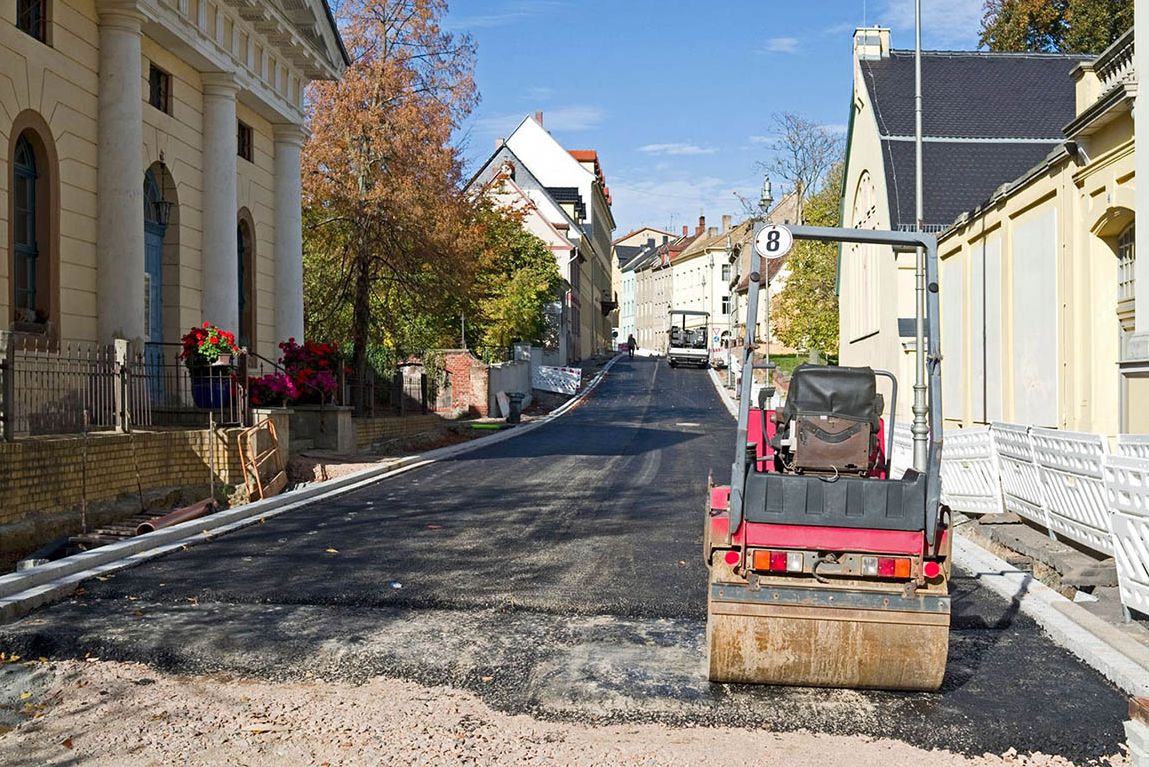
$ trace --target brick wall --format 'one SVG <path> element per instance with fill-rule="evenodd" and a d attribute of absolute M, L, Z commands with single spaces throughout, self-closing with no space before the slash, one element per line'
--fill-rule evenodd
<path fill-rule="evenodd" d="M 443 352 L 443 364 L 450 377 L 452 398 L 451 411 L 464 411 L 471 415 L 483 417 L 488 416 L 488 370 L 486 365 L 466 350 L 451 350 Z"/>
<path fill-rule="evenodd" d="M 412 436 L 424 433 L 438 431 L 442 426 L 442 418 L 433 414 L 399 417 L 355 418 L 352 421 L 355 433 L 355 447 L 360 451 L 381 440 Z"/>
<path fill-rule="evenodd" d="M 213 433 L 207 430 L 138 431 L 130 435 L 109 433 L 89 435 L 86 451 L 81 437 L 39 438 L 0 443 L 0 526 L 27 521 L 38 515 L 50 515 L 79 506 L 84 497 L 91 504 L 137 490 L 137 467 L 143 489 L 206 485 L 209 478 L 209 449 L 214 442 L 217 483 L 237 485 L 243 483 L 236 440 L 237 429 L 221 429 Z"/>

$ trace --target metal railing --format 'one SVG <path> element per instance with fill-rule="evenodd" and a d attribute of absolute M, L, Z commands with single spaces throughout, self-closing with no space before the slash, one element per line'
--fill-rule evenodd
<path fill-rule="evenodd" d="M 128 431 L 132 428 L 172 427 L 203 428 L 210 424 L 251 426 L 251 380 L 269 373 L 289 375 L 281 364 L 245 350 L 216 365 L 190 369 L 180 357 L 182 345 L 174 343 L 131 344 L 120 339 L 110 344 L 83 342 L 55 343 L 43 335 L 4 333 L 0 335 L 0 437 L 7 441 L 21 437 L 74 434 L 89 431 Z M 362 379 L 344 373 L 341 367 L 336 392 L 315 390 L 307 400 L 321 404 L 354 406 L 356 416 L 427 414 L 438 386 L 424 373 L 400 369 L 387 379 L 370 370 Z"/>

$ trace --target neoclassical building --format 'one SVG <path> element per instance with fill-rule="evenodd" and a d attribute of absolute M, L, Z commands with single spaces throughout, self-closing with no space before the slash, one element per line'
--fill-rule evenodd
<path fill-rule="evenodd" d="M 303 95 L 309 80 L 337 78 L 348 63 L 336 26 L 323 0 L 12 0 L 0 6 L 0 252 L 0 328 L 40 334 L 57 341 L 108 341 L 114 338 L 175 343 L 186 328 L 206 320 L 234 331 L 253 350 L 272 357 L 279 339 L 303 336 L 302 299 L 300 152 L 305 137 Z"/>

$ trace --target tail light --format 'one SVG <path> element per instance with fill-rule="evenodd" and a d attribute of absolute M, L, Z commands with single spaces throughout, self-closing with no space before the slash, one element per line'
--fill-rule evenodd
<path fill-rule="evenodd" d="M 761 571 L 800 573 L 804 571 L 805 558 L 803 552 L 795 552 L 758 550 L 753 553 L 753 569 Z"/>
<path fill-rule="evenodd" d="M 738 551 L 733 550 L 729 550 L 725 553 L 724 558 L 726 564 L 732 566 L 737 565 L 740 561 L 741 557 Z"/>
<path fill-rule="evenodd" d="M 862 557 L 862 575 L 870 577 L 910 579 L 912 571 L 912 560 L 908 558 L 894 557 Z"/>
<path fill-rule="evenodd" d="M 923 566 L 923 574 L 925 578 L 930 579 L 936 578 L 941 572 L 941 568 L 939 563 L 935 561 L 926 561 Z"/>

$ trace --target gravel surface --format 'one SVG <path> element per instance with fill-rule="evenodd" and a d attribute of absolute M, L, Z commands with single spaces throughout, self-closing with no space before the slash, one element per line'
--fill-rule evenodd
<path fill-rule="evenodd" d="M 527 764 L 532 765 L 706 765 L 736 763 L 781 765 L 846 764 L 857 767 L 922 764 L 938 767 L 965 765 L 1069 765 L 1059 756 L 1009 754 L 969 758 L 942 751 L 928 751 L 894 741 L 800 733 L 781 734 L 725 728 L 672 728 L 654 725 L 592 727 L 537 721 L 525 715 L 509 715 L 492 710 L 473 694 L 443 687 L 426 687 L 402 680 L 375 678 L 361 685 L 312 682 L 281 684 L 227 676 L 183 677 L 159 674 L 139 664 L 73 661 L 52 664 L 51 679 L 35 696 L 37 715 L 0 739 L 0 761 L 11 767 L 26 765 L 381 765 Z M 1104 764 L 1127 764 L 1119 757 Z"/>

